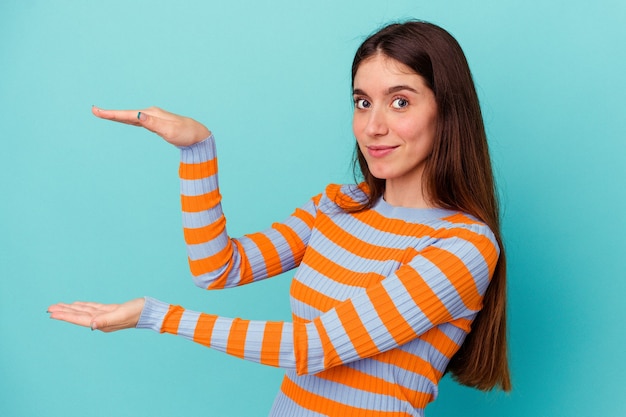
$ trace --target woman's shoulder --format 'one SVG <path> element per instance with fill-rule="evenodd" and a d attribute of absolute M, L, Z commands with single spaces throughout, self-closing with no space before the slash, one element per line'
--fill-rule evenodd
<path fill-rule="evenodd" d="M 331 183 L 326 186 L 323 193 L 326 197 L 334 201 L 338 200 L 343 200 L 357 202 L 362 202 L 367 196 L 367 188 L 365 184 L 343 184 Z"/>
<path fill-rule="evenodd" d="M 495 248 L 496 252 L 499 252 L 499 244 L 494 233 L 487 224 L 474 216 L 470 214 L 458 211 L 441 219 L 445 222 L 446 226 L 442 231 L 442 237 L 453 238 L 459 238 L 463 240 L 468 241 L 481 246 L 488 242 Z"/>
<path fill-rule="evenodd" d="M 327 185 L 322 193 L 317 196 L 317 205 L 322 208 L 335 210 L 339 209 L 342 211 L 361 206 L 366 202 L 368 197 L 367 192 L 367 188 L 362 184 L 341 184 L 333 183 Z"/>

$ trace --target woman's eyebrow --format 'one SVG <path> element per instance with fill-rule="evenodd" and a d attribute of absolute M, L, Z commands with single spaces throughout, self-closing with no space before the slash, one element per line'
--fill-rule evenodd
<path fill-rule="evenodd" d="M 387 90 L 387 95 L 395 93 L 399 91 L 406 90 L 419 94 L 419 92 L 415 89 L 414 88 L 407 85 L 400 85 L 391 87 Z"/>
<path fill-rule="evenodd" d="M 417 94 L 419 94 L 419 92 L 415 89 L 414 88 L 407 85 L 399 85 L 397 86 L 393 86 L 387 89 L 386 94 L 387 95 L 393 94 L 400 91 L 405 90 L 407 90 Z M 358 89 L 353 89 L 353 94 L 358 95 L 368 95 L 363 90 L 356 88 Z"/>

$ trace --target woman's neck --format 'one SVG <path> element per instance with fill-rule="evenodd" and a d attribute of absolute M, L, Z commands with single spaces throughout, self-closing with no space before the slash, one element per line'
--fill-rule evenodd
<path fill-rule="evenodd" d="M 423 183 L 406 185 L 392 180 L 387 180 L 385 186 L 385 191 L 383 197 L 388 204 L 398 207 L 417 208 L 432 208 L 437 207 L 429 200 L 426 190 L 424 190 Z"/>

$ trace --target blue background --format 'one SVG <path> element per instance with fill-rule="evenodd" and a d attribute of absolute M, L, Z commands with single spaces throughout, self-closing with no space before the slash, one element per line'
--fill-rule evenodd
<path fill-rule="evenodd" d="M 359 0 L 275 1 L 1 1 L 0 10 L 0 416 L 264 416 L 269 409 L 283 372 L 235 359 L 175 337 L 137 330 L 105 335 L 47 319 L 46 307 L 54 302 L 80 299 L 115 302 L 147 294 L 197 310 L 254 319 L 289 319 L 288 275 L 246 288 L 210 293 L 195 288 L 190 281 L 180 223 L 177 171 L 178 151 L 147 132 L 98 120 L 89 114 L 92 103 L 105 108 L 136 108 L 155 105 L 204 121 L 218 138 L 224 206 L 232 235 L 255 231 L 283 218 L 330 182 L 350 182 L 351 132 L 350 62 L 363 37 L 391 19 L 420 18 L 440 24 L 456 36 L 468 56 L 482 104 L 503 206 L 503 227 L 509 256 L 510 348 L 515 390 L 510 394 L 477 392 L 444 379 L 439 399 L 427 409 L 428 416 L 626 416 L 625 322 L 623 312 L 626 289 L 626 197 L 624 191 L 626 143 L 626 4 L 622 1 L 405 1 Z"/>

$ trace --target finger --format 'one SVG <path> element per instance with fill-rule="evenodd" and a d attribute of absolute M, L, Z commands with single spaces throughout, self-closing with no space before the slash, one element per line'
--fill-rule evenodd
<path fill-rule="evenodd" d="M 103 109 L 93 105 L 92 108 L 92 113 L 97 117 L 109 120 L 136 125 L 140 125 L 139 120 L 141 114 L 151 115 L 160 119 L 172 121 L 180 119 L 183 117 L 164 110 L 158 107 L 153 106 L 144 109 L 128 110 L 123 110 Z"/>
<path fill-rule="evenodd" d="M 154 106 L 145 109 L 139 110 L 141 113 L 145 113 L 152 116 L 157 117 L 161 119 L 173 121 L 182 118 L 182 116 L 169 112 L 161 108 Z"/>
<path fill-rule="evenodd" d="M 166 139 L 171 135 L 172 126 L 178 122 L 177 116 L 155 107 L 151 107 L 147 109 L 139 110 L 107 110 L 92 106 L 92 113 L 98 117 L 103 119 L 144 128 Z"/>
<path fill-rule="evenodd" d="M 136 126 L 141 126 L 141 123 L 137 116 L 138 116 L 139 110 L 107 110 L 92 106 L 92 113 L 97 117 L 103 119 Z"/>
<path fill-rule="evenodd" d="M 51 312 L 50 318 L 55 320 L 64 321 L 69 323 L 86 327 L 90 327 L 92 320 L 92 315 L 87 313 L 59 311 Z"/>
<path fill-rule="evenodd" d="M 46 311 L 50 313 L 56 311 L 58 311 L 66 307 L 67 305 L 68 304 L 60 303 L 55 303 L 57 304 L 50 305 L 47 309 Z"/>
<path fill-rule="evenodd" d="M 84 311 L 84 308 L 77 308 L 75 304 L 74 303 L 70 304 L 64 303 L 58 303 L 56 304 L 51 306 L 46 310 L 50 313 L 55 312 L 77 312 Z"/>
<path fill-rule="evenodd" d="M 81 313 L 79 312 L 92 313 L 99 310 L 97 303 L 79 302 L 75 302 L 70 304 L 60 303 L 54 306 L 51 306 L 49 309 L 50 312 L 58 311 L 67 312 L 74 312 Z"/>
<path fill-rule="evenodd" d="M 77 301 L 71 304 L 71 305 L 78 308 L 82 308 L 86 310 L 111 311 L 118 307 L 116 304 L 105 304 L 94 302 L 87 302 Z"/>
<path fill-rule="evenodd" d="M 60 313 L 68 315 L 72 314 L 77 315 L 88 315 L 93 317 L 99 314 L 106 313 L 112 311 L 116 308 L 116 305 L 111 305 L 89 302 L 75 302 L 71 304 L 60 303 L 50 306 L 47 311 L 49 313 Z"/>

